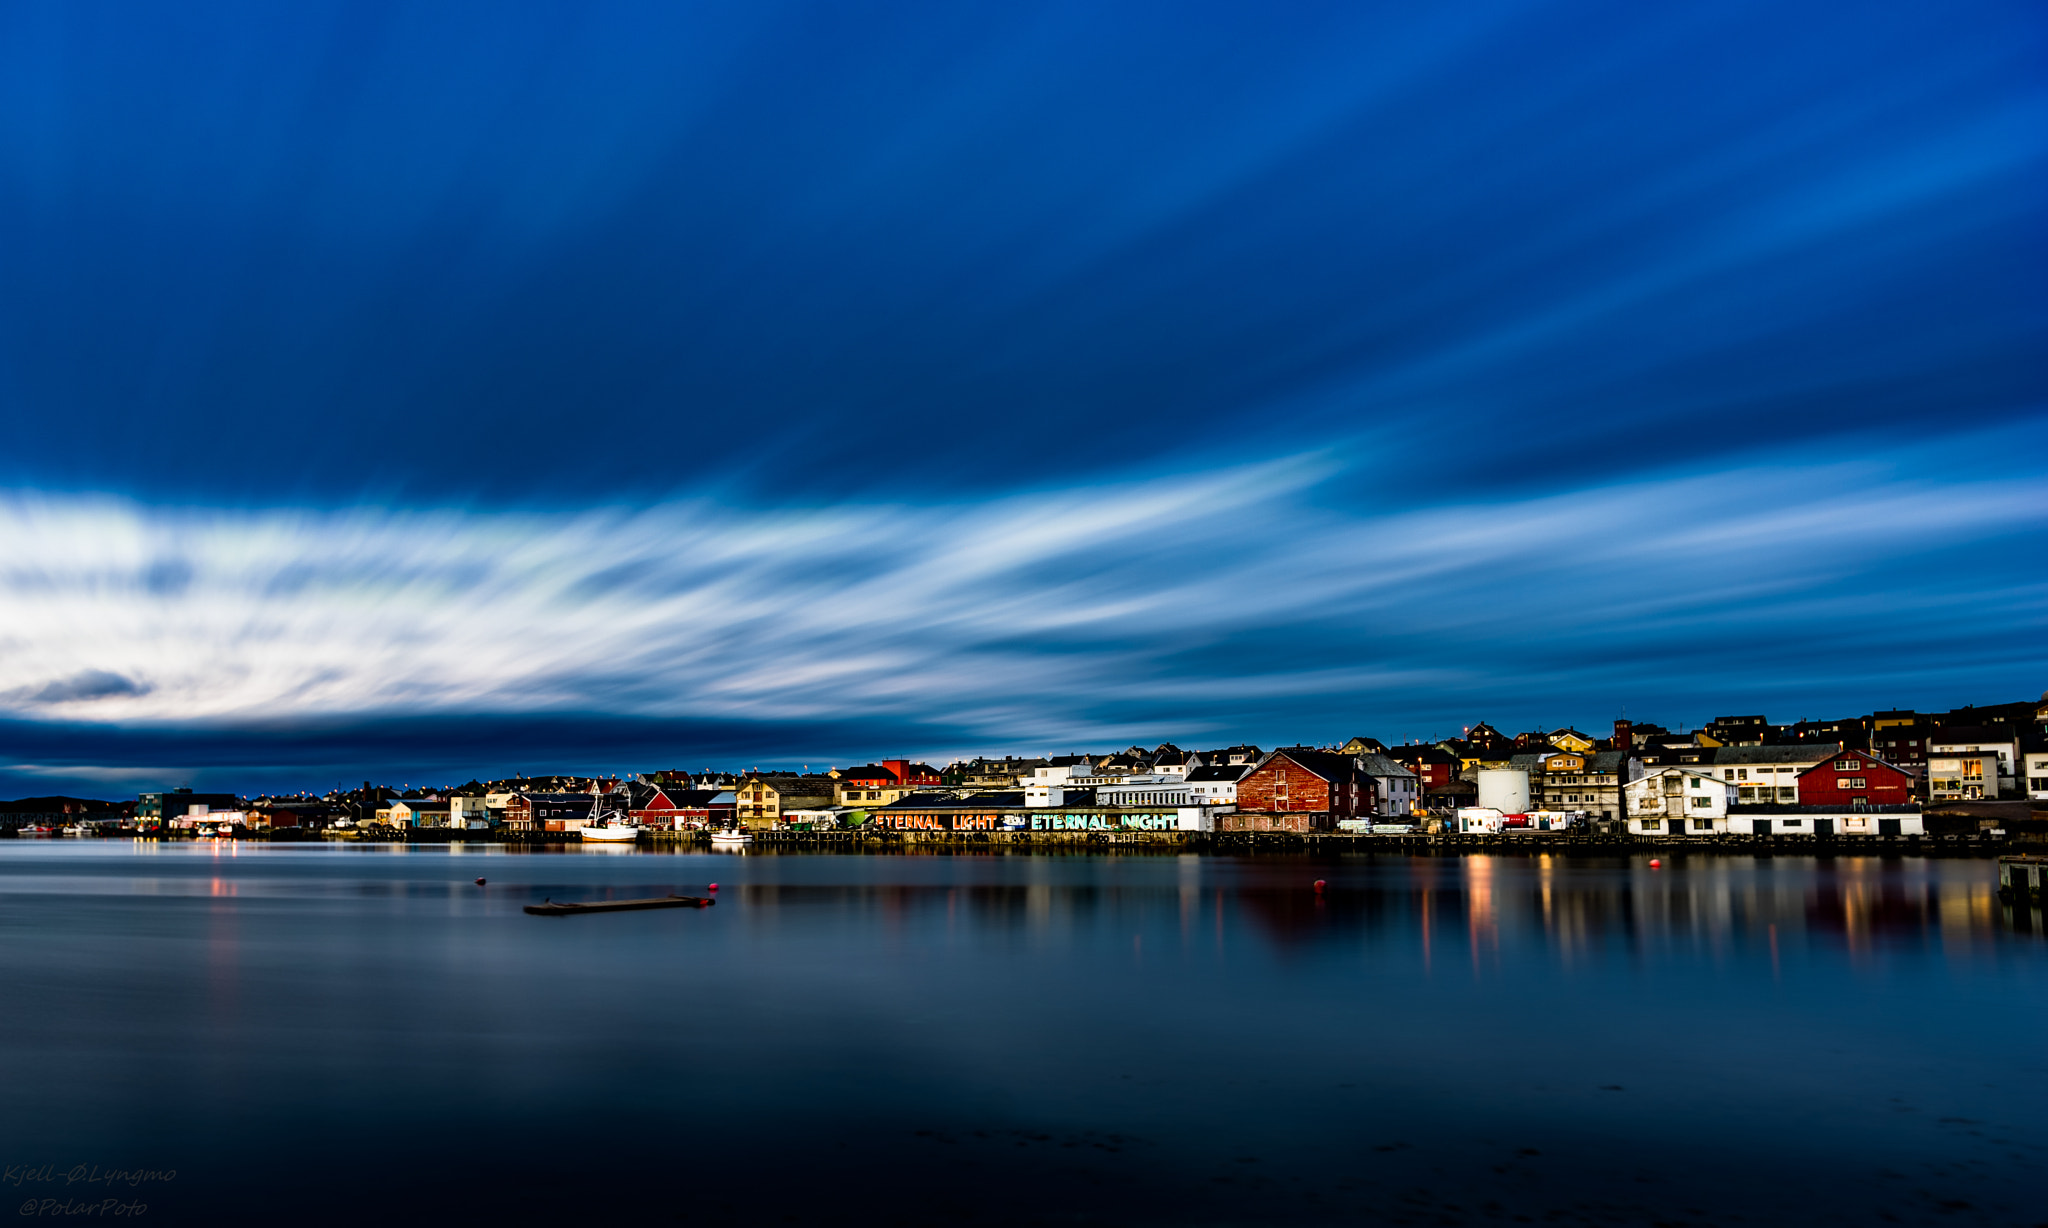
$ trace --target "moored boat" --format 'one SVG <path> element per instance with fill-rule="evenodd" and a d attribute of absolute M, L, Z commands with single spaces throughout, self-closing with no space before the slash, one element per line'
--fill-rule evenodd
<path fill-rule="evenodd" d="M 735 827 L 730 829 L 721 829 L 713 832 L 710 839 L 714 845 L 739 846 L 751 843 L 751 834 L 743 827 Z"/>

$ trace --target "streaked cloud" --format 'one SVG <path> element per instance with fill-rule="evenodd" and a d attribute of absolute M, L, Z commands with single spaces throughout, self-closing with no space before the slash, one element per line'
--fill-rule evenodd
<path fill-rule="evenodd" d="M 552 515 L 358 510 L 193 511 L 22 492 L 0 501 L 0 695 L 19 719 L 200 728 L 519 714 L 595 714 L 621 719 L 916 725 L 934 745 L 1178 734 L 1318 736 L 1353 722 L 1432 719 L 1432 712 L 1553 705 L 1557 721 L 1599 719 L 1613 704 L 1685 693 L 1868 697 L 1902 686 L 1922 695 L 1942 669 L 2001 698 L 2048 667 L 2037 629 L 2048 610 L 2048 578 L 2027 567 L 2018 545 L 2048 533 L 2048 485 L 2036 475 L 1949 485 L 1920 481 L 1870 460 L 1673 475 L 1537 498 L 1358 513 L 1322 497 L 1355 475 L 1321 455 L 1207 473 L 933 506 L 867 504 L 750 512 L 702 502 Z"/>

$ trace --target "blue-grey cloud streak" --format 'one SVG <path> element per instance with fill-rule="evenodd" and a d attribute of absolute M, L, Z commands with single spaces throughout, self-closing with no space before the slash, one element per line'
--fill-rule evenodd
<path fill-rule="evenodd" d="M 565 513 L 182 511 L 48 494 L 0 500 L 0 602 L 10 613 L 0 652 L 0 694 L 15 721 L 60 723 L 84 747 L 95 730 L 211 730 L 247 746 L 287 730 L 297 750 L 370 741 L 379 726 L 596 719 L 644 752 L 668 735 L 676 759 L 714 752 L 847 757 L 907 740 L 925 754 L 1174 736 L 1184 741 L 1442 732 L 1478 717 L 1589 721 L 1621 712 L 1703 720 L 1702 704 L 1777 705 L 1785 717 L 1894 700 L 1968 701 L 2013 690 L 2022 669 L 2048 670 L 2048 582 L 2028 558 L 2048 528 L 2048 484 L 2039 470 L 1957 486 L 1912 477 L 1914 464 L 1981 454 L 2014 441 L 1977 435 L 1902 456 L 1650 476 L 1593 490 L 1363 514 L 1319 497 L 1352 470 L 1321 454 L 1114 486 L 1092 484 L 948 506 L 845 504 L 828 510 L 747 512 L 707 502 Z"/>
<path fill-rule="evenodd" d="M 219 2 L 141 9 L 22 4 L 0 11 L 0 701 L 0 756 L 27 782 L 344 764 L 458 765 L 487 726 L 519 761 L 601 727 L 617 747 L 792 756 L 1026 748 L 1039 739 L 1438 733 L 1471 718 L 1593 721 L 1620 708 L 1695 720 L 1720 705 L 1848 709 L 2018 697 L 2042 683 L 2039 493 L 2048 431 L 2048 16 L 2023 2 L 1448 5 L 579 3 L 496 6 Z"/>

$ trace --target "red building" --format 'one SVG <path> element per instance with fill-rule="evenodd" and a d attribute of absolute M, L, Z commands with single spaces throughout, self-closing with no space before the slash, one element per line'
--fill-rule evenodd
<path fill-rule="evenodd" d="M 1218 816 L 1221 831 L 1304 831 L 1332 829 L 1338 820 L 1372 816 L 1377 808 L 1376 784 L 1355 758 L 1328 752 L 1290 750 L 1273 752 L 1238 784 L 1237 813 Z"/>
<path fill-rule="evenodd" d="M 920 789 L 942 787 L 940 771 L 925 763 L 916 763 L 904 760 L 883 760 L 881 766 L 889 770 L 907 788 Z"/>
<path fill-rule="evenodd" d="M 1420 744 L 1397 747 L 1387 753 L 1387 757 L 1401 764 L 1416 775 L 1421 792 L 1450 785 L 1457 777 L 1462 765 L 1461 759 L 1437 746 Z"/>
<path fill-rule="evenodd" d="M 1908 773 L 1863 751 L 1846 749 L 1808 768 L 1797 777 L 1798 802 L 1802 805 L 1826 806 L 1852 810 L 1873 806 L 1909 804 L 1913 801 L 1912 778 Z"/>

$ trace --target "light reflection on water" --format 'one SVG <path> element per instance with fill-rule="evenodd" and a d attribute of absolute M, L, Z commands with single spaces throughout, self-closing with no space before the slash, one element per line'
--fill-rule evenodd
<path fill-rule="evenodd" d="M 2010 1038 L 2016 1021 L 2048 1016 L 2048 947 L 2039 909 L 1999 902 L 1990 860 L 1707 856 L 1567 857 L 1208 858 L 1188 855 L 563 854 L 499 847 L 108 843 L 0 843 L 0 1057 L 13 1079 L 0 1105 L 0 1158 L 56 1153 L 172 1165 L 188 1175 L 149 1213 L 152 1222 L 260 1222 L 369 1139 L 409 1154 L 433 1139 L 437 1166 L 351 1168 L 348 1193 L 294 1211 L 302 1222 L 346 1222 L 388 1201 L 501 1222 L 587 1222 L 589 1179 L 559 1148 L 592 1136 L 624 1158 L 603 1189 L 607 1214 L 672 1215 L 676 1163 L 717 1147 L 721 1182 L 690 1194 L 688 1213 L 759 1218 L 744 1191 L 765 1189 L 789 1222 L 860 1222 L 879 1204 L 915 1222 L 1259 1222 L 1532 1219 L 1701 1223 L 1776 1207 L 1811 1222 L 2014 1223 L 2048 1169 L 2048 1095 L 2048 1061 Z M 525 902 L 703 892 L 717 881 L 717 908 L 556 920 L 524 916 Z M 293 1142 L 262 1170 L 223 1161 L 277 1137 Z M 483 1187 L 431 1175 L 452 1164 L 488 1167 Z M 539 1124 L 567 1118 L 605 1123 L 563 1134 Z M 529 1150 L 560 1162 L 506 1164 Z M 792 1152 L 810 1177 L 785 1179 Z"/>

